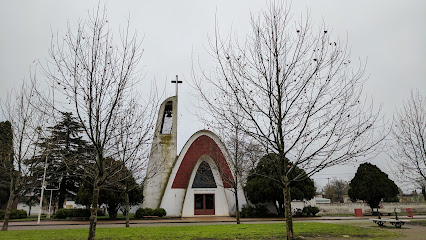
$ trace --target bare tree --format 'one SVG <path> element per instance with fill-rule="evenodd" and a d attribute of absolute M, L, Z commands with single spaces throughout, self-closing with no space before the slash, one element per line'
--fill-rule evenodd
<path fill-rule="evenodd" d="M 216 167 L 222 178 L 226 183 L 230 184 L 231 188 L 225 188 L 232 191 L 235 197 L 236 211 L 236 222 L 240 225 L 240 214 L 238 192 L 243 187 L 244 181 L 248 174 L 250 169 L 253 169 L 258 161 L 264 153 L 261 153 L 260 147 L 254 142 L 254 139 L 247 134 L 242 127 L 244 119 L 238 114 L 240 106 L 234 102 L 233 96 L 227 95 L 221 96 L 220 107 L 217 104 L 217 99 L 210 99 L 207 92 L 203 91 L 202 81 L 198 81 L 194 71 L 192 75 L 194 86 L 198 91 L 200 100 L 200 105 L 196 107 L 199 111 L 198 118 L 210 128 L 215 130 L 227 147 L 229 158 L 229 164 L 232 172 L 232 176 L 228 176 L 227 172 L 220 167 Z M 217 158 L 213 152 L 212 156 L 217 166 L 220 166 Z"/>
<path fill-rule="evenodd" d="M 215 163 L 214 167 L 219 173 L 222 179 L 225 183 L 230 185 L 231 188 L 223 186 L 226 190 L 230 190 L 234 194 L 236 215 L 236 223 L 240 225 L 240 215 L 239 200 L 238 191 L 242 189 L 243 185 L 241 180 L 243 176 L 245 164 L 246 159 L 242 150 L 243 146 L 241 139 L 241 133 L 238 128 L 234 128 L 231 136 L 224 137 L 224 134 L 221 134 L 221 138 L 225 140 L 229 156 L 228 161 L 232 175 L 231 175 L 222 167 L 223 163 L 218 159 L 220 159 L 215 151 L 212 151 L 212 154 L 210 155 Z"/>
<path fill-rule="evenodd" d="M 394 124 L 392 130 L 393 139 L 395 140 L 395 144 L 392 148 L 391 154 L 390 156 L 395 163 L 395 166 L 399 175 L 403 180 L 407 180 L 413 182 L 421 187 L 424 198 L 426 199 L 426 98 L 422 96 L 418 90 L 416 91 L 411 91 L 410 99 L 406 102 L 404 102 L 402 109 L 396 112 L 394 119 Z"/>
<path fill-rule="evenodd" d="M 91 207 L 90 226 L 88 239 L 95 239 L 99 193 L 100 188 L 107 179 L 125 168 L 121 165 L 107 163 L 106 158 L 113 157 L 116 144 L 119 139 L 117 135 L 117 128 L 125 115 L 132 106 L 132 90 L 139 81 L 139 75 L 137 69 L 142 53 L 141 45 L 137 38 L 136 34 L 129 34 L 129 24 L 120 34 L 120 39 L 118 43 L 113 41 L 113 34 L 108 21 L 105 7 L 99 7 L 100 3 L 89 16 L 88 20 L 80 22 L 74 32 L 69 24 L 66 34 L 63 38 L 58 36 L 52 40 L 52 44 L 49 53 L 52 61 L 44 68 L 46 74 L 55 86 L 63 95 L 66 100 L 62 107 L 77 114 L 78 121 L 82 124 L 86 136 L 93 149 L 93 159 L 89 165 L 84 166 L 86 173 L 90 175 L 91 183 L 93 187 L 93 194 Z"/>
<path fill-rule="evenodd" d="M 341 179 L 333 178 L 333 180 L 324 187 L 323 191 L 326 198 L 330 198 L 332 203 L 333 202 L 339 202 L 343 203 L 344 201 L 344 195 L 348 193 L 349 186 L 348 182 L 345 181 Z"/>
<path fill-rule="evenodd" d="M 346 43 L 332 36 L 330 31 L 324 24 L 315 30 L 309 20 L 309 15 L 293 23 L 288 5 L 272 2 L 267 10 L 262 12 L 259 16 L 251 19 L 252 33 L 248 35 L 244 44 L 230 38 L 223 40 L 217 30 L 214 39 L 211 43 L 211 54 L 217 63 L 216 74 L 204 73 L 197 87 L 205 103 L 219 112 L 230 111 L 227 116 L 238 116 L 239 128 L 262 145 L 266 152 L 274 152 L 279 156 L 275 164 L 284 195 L 287 239 L 294 239 L 291 208 L 290 186 L 292 182 L 302 180 L 328 167 L 349 162 L 373 153 L 384 136 L 376 136 L 375 130 L 378 119 L 378 112 L 373 111 L 373 106 L 361 102 L 364 65 L 352 68 Z M 305 173 L 289 178 L 296 167 L 303 169 Z M 229 108 L 230 98 L 235 107 Z M 287 164 L 286 158 L 290 160 Z"/>
<path fill-rule="evenodd" d="M 223 96 L 221 108 L 219 108 L 215 105 L 216 101 L 207 101 L 208 98 L 202 90 L 203 87 L 197 79 L 195 75 L 193 75 L 193 80 L 195 88 L 199 90 L 201 100 L 198 109 L 203 113 L 207 113 L 207 117 L 203 114 L 197 114 L 199 119 L 203 122 L 210 128 L 214 129 L 218 134 L 227 147 L 228 160 L 232 173 L 231 177 L 223 168 L 219 167 L 221 163 L 220 164 L 219 158 L 213 150 L 211 155 L 218 171 L 225 182 L 231 186 L 231 188 L 224 188 L 233 192 L 235 198 L 236 214 L 236 220 L 237 224 L 240 224 L 240 215 L 238 191 L 242 189 L 246 177 L 250 169 L 254 168 L 255 164 L 255 161 L 259 160 L 261 155 L 259 149 L 256 145 L 251 137 L 244 132 L 241 126 L 244 119 L 233 113 L 237 112 L 238 105 L 234 103 L 232 98 L 228 98 L 228 96 Z M 255 157 L 250 155 L 256 155 Z"/>
<path fill-rule="evenodd" d="M 119 181 L 124 183 L 125 203 L 126 227 L 130 227 L 130 220 L 129 215 L 130 209 L 129 192 L 139 185 L 130 184 L 129 179 L 134 176 L 138 176 L 142 170 L 146 168 L 147 160 L 149 156 L 150 145 L 152 141 L 152 136 L 154 128 L 156 112 L 158 103 L 155 89 L 150 93 L 155 93 L 148 99 L 149 101 L 142 105 L 136 101 L 138 94 L 134 94 L 129 106 L 123 115 L 116 129 L 116 135 L 117 137 L 115 153 L 115 159 L 121 162 L 127 170 Z"/>
<path fill-rule="evenodd" d="M 23 82 L 19 90 L 10 92 L 6 99 L 1 104 L 2 114 L 10 124 L 11 136 L 10 135 L 11 145 L 5 153 L 6 158 L 2 162 L 2 174 L 6 174 L 9 180 L 9 187 L 10 191 L 3 223 L 2 230 L 7 232 L 11 208 L 15 198 L 27 188 L 29 183 L 34 183 L 32 171 L 38 162 L 33 162 L 29 163 L 27 160 L 31 159 L 38 153 L 38 149 L 35 143 L 38 141 L 44 132 L 44 127 L 46 122 L 44 118 L 45 115 L 40 107 L 40 103 L 37 97 L 36 90 L 36 82 L 33 80 L 28 83 Z M 42 161 L 42 159 L 37 160 Z"/>

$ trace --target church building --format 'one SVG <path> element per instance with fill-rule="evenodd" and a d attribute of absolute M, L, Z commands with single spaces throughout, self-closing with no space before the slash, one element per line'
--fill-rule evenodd
<path fill-rule="evenodd" d="M 235 196 L 230 184 L 234 179 L 230 157 L 225 145 L 213 132 L 206 130 L 201 130 L 193 134 L 184 145 L 179 155 L 177 155 L 177 127 L 178 99 L 176 90 L 176 95 L 165 100 L 160 107 L 144 185 L 144 195 L 143 208 L 165 208 L 167 216 L 188 217 L 208 215 L 219 216 L 234 216 L 236 211 Z M 240 209 L 247 202 L 240 186 L 238 193 Z M 174 81 L 177 87 L 178 81 Z"/>

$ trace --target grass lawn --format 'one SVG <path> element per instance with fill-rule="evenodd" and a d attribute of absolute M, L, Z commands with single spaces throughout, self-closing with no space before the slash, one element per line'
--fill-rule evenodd
<path fill-rule="evenodd" d="M 278 223 L 276 224 L 257 224 L 223 225 L 193 226 L 153 227 L 110 228 L 97 228 L 96 235 L 96 239 L 195 239 L 284 239 L 285 224 Z M 302 239 L 306 237 L 339 238 L 344 238 L 351 239 L 358 238 L 369 239 L 392 238 L 399 237 L 399 234 L 392 232 L 376 228 L 365 228 L 342 225 L 338 224 L 320 223 L 308 223 L 294 223 L 295 233 L 298 238 Z M 0 239 L 44 239 L 86 239 L 88 234 L 88 229 L 62 229 L 60 230 L 37 230 L 15 231 L 0 232 Z"/>

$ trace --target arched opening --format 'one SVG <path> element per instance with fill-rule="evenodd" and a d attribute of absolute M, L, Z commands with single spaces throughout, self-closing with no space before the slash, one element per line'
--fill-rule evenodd
<path fill-rule="evenodd" d="M 172 134 L 173 120 L 173 103 L 172 101 L 168 101 L 165 105 L 162 121 L 161 129 L 160 133 L 163 134 Z"/>

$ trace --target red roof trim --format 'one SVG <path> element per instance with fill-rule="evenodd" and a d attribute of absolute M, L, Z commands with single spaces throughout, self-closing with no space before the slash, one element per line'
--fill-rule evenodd
<path fill-rule="evenodd" d="M 233 181 L 233 178 L 229 167 L 222 152 L 214 140 L 208 136 L 202 135 L 195 140 L 188 149 L 184 156 L 174 180 L 171 188 L 187 188 L 189 183 L 190 178 L 196 163 L 202 155 L 209 155 L 218 164 L 221 171 L 226 176 L 222 176 L 222 180 L 224 188 L 231 188 L 231 184 L 226 179 Z"/>

